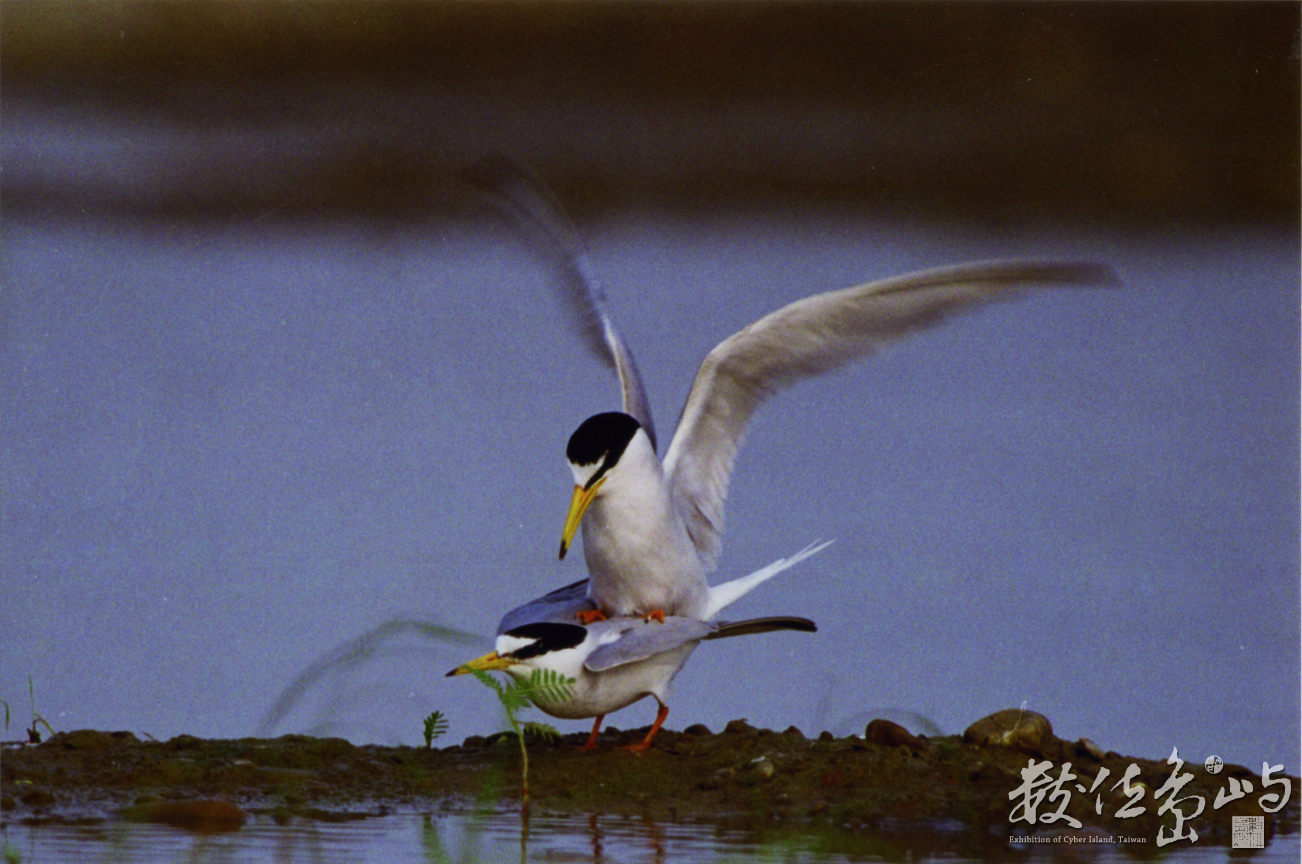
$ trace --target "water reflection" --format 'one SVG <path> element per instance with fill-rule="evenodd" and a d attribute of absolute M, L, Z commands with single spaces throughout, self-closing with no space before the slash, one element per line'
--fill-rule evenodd
<path fill-rule="evenodd" d="M 377 815 L 340 821 L 259 813 L 238 833 L 202 834 L 161 826 L 102 820 L 88 824 L 3 825 L 0 834 L 8 859 L 29 862 L 79 861 L 89 864 L 172 862 L 199 864 L 254 862 L 315 862 L 420 861 L 432 864 L 473 864 L 477 862 L 609 862 L 658 864 L 669 861 L 718 862 L 763 861 L 804 862 L 913 861 L 937 857 L 955 861 L 1045 861 L 1064 857 L 1103 864 L 1132 859 L 1106 846 L 1011 849 L 995 833 L 979 837 L 941 825 L 889 831 L 845 828 L 735 828 L 710 822 L 658 823 L 641 817 L 608 815 L 558 816 L 537 813 L 523 819 L 520 813 L 480 810 Z M 1240 860 L 1242 856 L 1223 847 L 1197 845 L 1167 851 L 1168 860 L 1189 864 Z M 1302 848 L 1295 832 L 1250 855 L 1257 862 L 1297 861 Z"/>

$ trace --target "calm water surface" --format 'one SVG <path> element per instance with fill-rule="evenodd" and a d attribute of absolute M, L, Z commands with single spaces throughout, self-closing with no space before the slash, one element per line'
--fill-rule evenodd
<path fill-rule="evenodd" d="M 5 826 L 2 837 L 11 855 L 16 850 L 22 862 L 142 862 L 405 862 L 652 862 L 717 862 L 740 861 L 803 862 L 978 860 L 1035 861 L 1065 859 L 1104 863 L 1134 860 L 1114 846 L 999 848 L 982 856 L 966 848 L 962 835 L 939 826 L 933 831 L 878 834 L 844 831 L 831 833 L 797 832 L 768 836 L 701 823 L 663 824 L 630 817 L 533 817 L 523 841 L 519 814 L 410 813 L 339 822 L 295 818 L 283 824 L 266 814 L 253 817 L 239 832 L 203 835 L 168 827 L 114 822 L 82 826 Z M 1163 860 L 1192 864 L 1245 860 L 1221 846 L 1186 845 L 1164 851 Z M 1302 847 L 1296 834 L 1276 840 L 1249 859 L 1256 862 L 1297 861 Z"/>

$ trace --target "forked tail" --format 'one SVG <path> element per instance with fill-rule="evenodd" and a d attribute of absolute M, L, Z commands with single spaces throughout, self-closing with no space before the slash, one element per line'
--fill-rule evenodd
<path fill-rule="evenodd" d="M 710 620 L 726 607 L 772 577 L 824 549 L 835 541 L 816 541 L 792 556 L 774 561 L 765 567 L 746 576 L 710 587 L 704 620 Z"/>

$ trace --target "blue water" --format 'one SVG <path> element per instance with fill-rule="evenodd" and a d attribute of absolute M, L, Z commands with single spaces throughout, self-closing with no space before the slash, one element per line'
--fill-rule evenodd
<path fill-rule="evenodd" d="M 752 832 L 725 829 L 707 824 L 657 824 L 633 817 L 532 817 L 523 845 L 518 813 L 483 814 L 438 812 L 380 816 L 342 823 L 293 818 L 283 824 L 266 815 L 255 817 L 237 832 L 201 836 L 173 828 L 113 822 L 84 826 L 6 826 L 0 838 L 28 864 L 115 864 L 120 861 L 135 864 L 246 864 L 309 862 L 426 862 L 430 864 L 474 864 L 478 862 L 698 862 L 795 862 L 819 864 L 860 861 L 1078 860 L 1106 864 L 1133 860 L 1133 846 L 1040 844 L 1019 849 L 998 846 L 989 857 L 973 858 L 940 826 L 929 832 L 877 834 L 847 831 L 815 833 L 792 831 L 758 836 Z M 1226 848 L 1184 843 L 1164 849 L 1165 859 L 1180 864 L 1215 864 L 1237 860 Z M 1300 849 L 1298 834 L 1278 839 L 1251 859 L 1258 862 L 1297 862 Z"/>
<path fill-rule="evenodd" d="M 640 360 L 662 427 L 670 427 L 700 358 L 720 339 L 784 302 L 858 281 L 955 261 L 1022 255 L 1111 261 L 1125 287 L 1051 293 L 996 307 L 929 332 L 865 363 L 780 394 L 756 416 L 731 488 L 720 580 L 742 574 L 824 537 L 836 544 L 742 600 L 736 615 L 799 614 L 818 621 L 819 634 L 776 634 L 703 646 L 676 681 L 669 728 L 743 718 L 761 727 L 859 733 L 870 717 L 907 711 L 952 734 L 991 711 L 1024 705 L 1049 717 L 1059 735 L 1130 755 L 1206 759 L 1299 770 L 1297 243 L 1290 231 L 1160 238 L 1083 228 L 1069 237 L 980 233 L 828 211 L 682 219 L 642 212 L 585 227 L 616 316 Z M 0 355 L 1 509 L 0 697 L 28 712 L 30 674 L 38 713 L 58 729 L 129 729 L 142 738 L 322 732 L 364 742 L 419 744 L 424 716 L 441 709 L 452 740 L 501 728 L 491 693 L 442 673 L 487 647 L 400 642 L 323 680 L 274 727 L 258 729 L 283 687 L 336 646 L 397 618 L 423 618 L 487 638 L 507 607 L 584 576 L 579 554 L 558 563 L 555 550 L 571 482 L 562 452 L 574 425 L 617 402 L 616 384 L 579 346 L 545 263 L 502 225 L 179 224 L 172 229 L 122 220 L 7 218 L 1 227 L 4 323 Z M 654 708 L 636 703 L 610 719 L 624 729 L 650 724 Z"/>

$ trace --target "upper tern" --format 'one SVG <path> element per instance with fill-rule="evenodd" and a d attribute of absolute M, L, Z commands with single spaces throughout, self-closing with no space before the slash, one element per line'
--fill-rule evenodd
<path fill-rule="evenodd" d="M 522 223 L 553 240 L 573 295 L 595 326 L 588 328 L 589 344 L 617 370 L 623 395 L 623 411 L 599 414 L 581 423 L 566 448 L 575 487 L 559 545 L 562 559 L 576 532 L 582 527 L 590 596 L 599 611 L 586 617 L 663 614 L 706 620 L 711 616 L 707 573 L 715 569 L 721 550 L 725 499 L 733 464 L 750 417 L 767 396 L 794 382 L 826 372 L 872 354 L 900 338 L 944 321 L 951 314 L 1022 296 L 1037 287 L 1114 284 L 1117 280 L 1112 268 L 1098 263 L 1018 260 L 972 263 L 911 273 L 800 299 L 758 320 L 715 346 L 698 370 L 663 462 L 656 457 L 656 436 L 646 395 L 631 352 L 616 331 L 579 235 L 554 199 L 513 163 L 497 160 L 482 164 L 473 177 Z"/>

